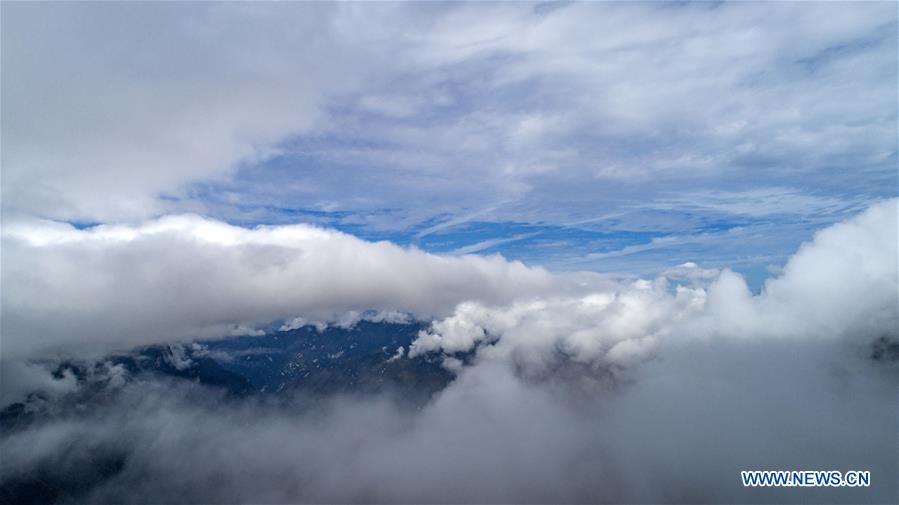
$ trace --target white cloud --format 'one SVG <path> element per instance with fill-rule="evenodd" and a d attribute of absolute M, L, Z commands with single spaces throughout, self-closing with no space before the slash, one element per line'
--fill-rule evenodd
<path fill-rule="evenodd" d="M 458 502 L 666 503 L 680 501 L 716 503 L 895 502 L 895 459 L 897 370 L 895 361 L 872 359 L 872 341 L 881 337 L 897 340 L 897 200 L 880 203 L 857 217 L 821 231 L 792 257 L 781 276 L 768 282 L 764 292 L 753 296 L 740 276 L 724 269 L 709 285 L 674 288 L 665 280 L 604 284 L 576 276 L 546 282 L 547 274 L 502 262 L 491 264 L 495 274 L 466 278 L 480 289 L 505 281 L 512 292 L 494 291 L 495 299 L 460 304 L 453 315 L 436 321 L 406 355 L 401 348 L 391 360 L 426 351 L 462 352 L 481 344 L 474 357 L 445 359 L 444 364 L 457 378 L 421 408 L 400 408 L 383 397 L 332 398 L 304 411 L 302 397 L 280 403 L 251 399 L 222 402 L 217 395 L 196 385 L 143 380 L 117 384 L 95 408 L 57 418 L 50 416 L 0 439 L 5 464 L 0 465 L 0 479 L 13 480 L 36 472 L 54 476 L 109 457 L 126 460 L 120 472 L 89 489 L 84 501 L 127 502 L 134 496 L 158 502 Z M 285 247 L 339 285 L 359 270 L 338 251 L 363 252 L 398 271 L 428 272 L 415 280 L 435 291 L 480 263 L 391 248 L 373 257 L 379 245 L 305 227 L 242 230 L 189 217 L 134 228 L 109 227 L 87 232 L 62 228 L 29 238 L 25 232 L 9 232 L 31 256 L 53 256 L 41 265 L 59 275 L 59 257 L 88 254 L 108 269 L 116 247 L 138 256 L 138 243 L 192 244 L 191 255 L 210 247 L 221 257 L 230 248 L 251 248 L 256 256 L 272 257 L 271 247 Z M 749 489 L 739 485 L 738 472 L 747 468 L 867 468 L 880 477 L 867 489 Z M 3 374 L 24 376 L 13 388 L 56 387 L 58 396 L 77 384 L 40 377 L 40 367 L 11 371 L 4 362 Z M 246 296 L 222 305 L 232 312 L 258 298 L 273 301 L 230 264 L 214 263 L 212 271 L 225 266 Z M 59 318 L 59 327 L 77 331 L 87 318 Z M 190 304 L 191 292 L 167 291 L 179 304 Z M 290 289 L 268 284 L 277 297 L 295 297 Z M 163 262 L 130 262 L 161 273 Z M 411 303 L 439 303 L 418 291 Z M 85 268 L 82 281 L 93 285 L 97 272 Z M 318 246 L 328 259 L 319 261 L 309 243 Z M 395 280 L 378 297 L 394 296 Z M 303 271 L 287 260 L 283 273 Z M 136 279 L 126 271 L 115 271 L 131 284 Z M 169 325 L 181 314 L 169 311 Z M 207 310 L 193 304 L 192 315 Z M 356 290 L 371 290 L 356 280 Z"/>
<path fill-rule="evenodd" d="M 230 334 L 237 328 L 251 329 L 254 324 L 300 316 L 311 321 L 329 321 L 342 315 L 350 318 L 343 323 L 352 324 L 364 310 L 382 311 L 376 318 L 395 320 L 401 310 L 423 317 L 445 315 L 458 303 L 469 299 L 498 304 L 563 281 L 542 270 L 494 256 L 441 257 L 383 242 L 369 243 L 345 234 L 304 225 L 264 227 L 245 229 L 194 216 L 171 216 L 134 226 L 106 225 L 84 230 L 53 222 L 28 220 L 5 223 L 3 231 L 2 304 L 4 355 L 28 352 L 58 345 L 88 346 L 96 344 L 127 346 L 173 338 L 209 337 Z"/>
<path fill-rule="evenodd" d="M 480 342 L 499 339 L 487 352 L 541 364 L 557 351 L 584 363 L 628 363 L 651 356 L 659 340 L 676 333 L 776 335 L 813 332 L 823 337 L 844 334 L 850 327 L 865 335 L 895 323 L 896 275 L 896 203 L 892 201 L 878 205 L 852 220 L 822 231 L 785 265 L 782 276 L 768 281 L 763 293 L 753 296 L 740 276 L 729 271 L 703 270 L 688 263 L 669 271 L 670 279 L 689 283 L 675 288 L 664 278 L 614 283 L 588 273 L 554 274 L 494 256 L 437 256 L 383 242 L 369 243 L 341 233 L 303 225 L 241 228 L 194 216 L 173 216 L 135 225 L 107 225 L 81 230 L 64 224 L 30 220 L 9 221 L 3 229 L 3 348 L 5 353 L 31 352 L 54 346 L 100 344 L 125 346 L 162 340 L 251 333 L 254 325 L 284 319 L 286 329 L 310 321 L 348 326 L 363 318 L 395 321 L 408 312 L 419 317 L 443 317 L 411 347 L 410 354 L 436 350 L 469 352 Z"/>
<path fill-rule="evenodd" d="M 512 503 L 665 503 L 681 501 L 719 503 L 895 502 L 895 421 L 896 369 L 848 354 L 832 342 L 727 339 L 714 345 L 696 341 L 668 347 L 663 359 L 652 361 L 621 382 L 592 377 L 571 365 L 544 381 L 524 380 L 503 362 L 485 361 L 463 370 L 454 382 L 420 410 L 398 408 L 383 397 L 332 398 L 304 411 L 302 397 L 293 402 L 221 401 L 212 391 L 168 382 L 136 381 L 86 413 L 37 423 L 0 440 L 4 461 L 0 468 L 0 479 L 11 481 L 40 471 L 42 476 L 70 475 L 94 463 L 124 458 L 122 470 L 109 479 L 98 479 L 81 501 L 127 503 L 138 501 L 204 503 L 225 501 L 295 503 L 319 502 Z M 741 468 L 866 468 L 878 477 L 869 488 L 744 489 L 738 482 Z"/>
<path fill-rule="evenodd" d="M 358 77 L 347 69 L 363 68 L 336 39 L 333 25 L 334 7 L 322 4 L 286 4 L 274 9 L 234 4 L 24 4 L 4 6 L 3 27 L 3 169 L 3 207 L 56 218 L 114 221 L 162 213 L 175 204 L 158 198 L 163 195 L 185 196 L 181 191 L 188 182 L 224 179 L 242 163 L 254 164 L 272 155 L 286 136 L 306 131 L 321 118 L 320 108 L 326 97 L 351 87 Z"/>
<path fill-rule="evenodd" d="M 112 221 L 185 211 L 256 215 L 226 198 L 228 192 L 241 195 L 240 201 L 295 205 L 298 200 L 346 210 L 400 209 L 389 225 L 402 226 L 440 216 L 477 215 L 489 220 L 564 222 L 619 210 L 619 204 L 660 197 L 678 210 L 691 205 L 676 198 L 684 188 L 713 195 L 770 195 L 765 202 L 793 215 L 842 208 L 841 202 L 884 196 L 881 181 L 894 173 L 896 103 L 895 10 L 877 3 L 679 5 L 586 3 L 547 12 L 529 5 L 255 4 L 46 4 L 5 6 L 3 19 L 4 155 L 3 208 L 55 218 Z M 311 157 L 292 161 L 278 182 L 255 180 L 251 174 L 274 153 L 295 154 L 289 141 L 307 134 L 310 141 L 300 150 Z M 238 185 L 211 190 L 223 209 L 188 191 L 190 182 L 225 183 L 239 169 L 245 176 Z M 760 206 L 730 205 L 715 198 L 704 209 L 758 215 Z M 854 176 L 834 185 L 835 167 L 851 167 Z M 773 194 L 784 187 L 792 188 L 789 195 Z"/>
<path fill-rule="evenodd" d="M 280 326 L 279 331 L 288 331 L 300 328 L 307 325 L 316 327 L 319 332 L 322 332 L 330 326 L 346 329 L 352 328 L 361 321 L 368 321 L 377 323 L 382 322 L 397 324 L 408 324 L 413 320 L 413 316 L 408 313 L 394 310 L 386 311 L 365 311 L 352 310 L 341 313 L 334 312 L 330 320 L 311 320 L 301 317 L 295 317 L 286 321 Z"/>
<path fill-rule="evenodd" d="M 378 197 L 406 209 L 456 216 L 473 213 L 487 220 L 559 222 L 581 212 L 588 218 L 659 198 L 670 210 L 761 217 L 777 214 L 807 216 L 829 211 L 844 217 L 870 201 L 864 193 L 890 197 L 874 180 L 894 180 L 895 95 L 895 12 L 882 5 L 853 3 L 801 4 L 615 4 L 601 3 L 574 4 L 544 15 L 533 13 L 531 5 L 457 5 L 438 17 L 415 8 L 366 11 L 376 19 L 390 15 L 391 25 L 408 27 L 401 37 L 392 37 L 370 27 L 359 34 L 356 42 L 378 41 L 370 46 L 375 58 L 392 59 L 384 71 L 396 77 L 386 86 L 415 97 L 436 86 L 449 86 L 461 99 L 453 110 L 424 109 L 399 121 L 339 115 L 335 132 L 378 144 L 378 150 L 327 149 L 327 160 L 363 177 L 372 166 L 379 167 Z M 371 194 L 370 180 L 360 176 L 361 185 L 342 179 L 318 188 L 346 201 L 348 209 L 360 209 L 346 195 Z M 826 167 L 853 167 L 854 178 L 844 178 Z"/>
<path fill-rule="evenodd" d="M 668 279 L 676 281 L 686 281 L 695 285 L 705 286 L 711 281 L 715 280 L 720 274 L 720 270 L 703 268 L 693 262 L 686 262 L 663 271 L 661 275 Z"/>
<path fill-rule="evenodd" d="M 670 230 L 677 234 L 589 257 L 598 262 L 683 244 L 757 241 L 797 229 L 770 223 L 722 232 L 696 232 L 679 212 L 763 220 L 787 216 L 838 218 L 877 198 L 895 195 L 896 83 L 895 6 L 885 3 L 571 4 L 548 11 L 528 4 L 110 4 L 6 4 L 2 6 L 3 103 L 2 392 L 4 401 L 41 390 L 50 404 L 80 388 L 71 371 L 51 379 L 43 366 L 20 359 L 251 332 L 261 323 L 352 325 L 372 309 L 376 320 L 400 320 L 408 313 L 437 320 L 393 360 L 438 351 L 457 378 L 420 411 L 409 413 L 376 398 L 372 403 L 341 403 L 312 415 L 270 405 L 218 401 L 205 390 L 183 402 L 166 383 L 125 381 L 125 367 L 106 364 L 92 371 L 124 391 L 99 408 L 45 420 L 0 439 L 0 480 L 46 467 L 61 472 L 88 465 L 106 450 L 128 458 L 120 474 L 89 491 L 96 501 L 394 502 L 758 502 L 734 477 L 745 468 L 873 468 L 876 475 L 896 475 L 896 363 L 870 360 L 874 338 L 897 339 L 897 201 L 891 200 L 819 233 L 796 253 L 758 295 L 720 261 L 713 270 L 684 262 L 656 280 L 610 281 L 590 273 L 554 274 L 495 256 L 440 256 L 304 225 L 240 228 L 182 211 L 207 212 L 214 203 L 192 193 L 189 185 L 204 182 L 224 206 L 278 205 L 362 212 L 346 219 L 384 228 L 418 225 L 417 240 L 475 221 L 588 224 L 611 230 Z M 845 490 L 772 490 L 765 501 L 896 502 L 894 482 L 879 478 L 861 499 Z M 34 217 L 119 223 L 83 229 Z M 458 252 L 482 250 L 518 237 L 485 239 Z M 287 156 L 277 171 L 261 163 L 278 153 Z M 183 349 L 173 343 L 170 360 L 185 367 Z"/>
<path fill-rule="evenodd" d="M 880 336 L 896 337 L 899 330 L 899 281 L 897 277 L 897 200 L 877 204 L 855 218 L 820 231 L 811 242 L 803 245 L 784 267 L 782 276 L 768 280 L 762 293 L 753 296 L 742 277 L 729 270 L 703 270 L 690 262 L 672 270 L 671 279 L 687 281 L 692 287 L 677 285 L 673 290 L 664 276 L 653 282 L 642 280 L 621 284 L 614 289 L 575 295 L 549 292 L 538 298 L 500 306 L 472 302 L 461 304 L 452 316 L 435 322 L 411 345 L 410 356 L 436 351 L 448 354 L 476 350 L 481 358 L 507 360 L 540 373 L 557 365 L 560 357 L 600 368 L 625 367 L 655 356 L 658 345 L 667 339 L 734 337 L 752 338 L 777 337 L 828 339 L 845 338 L 864 346 Z"/>

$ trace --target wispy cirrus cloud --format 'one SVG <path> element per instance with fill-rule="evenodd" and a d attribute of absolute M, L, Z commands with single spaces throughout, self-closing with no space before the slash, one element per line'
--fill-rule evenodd
<path fill-rule="evenodd" d="M 847 202 L 889 196 L 895 161 L 896 14 L 884 4 L 595 4 L 571 4 L 548 10 L 529 4 L 458 5 L 236 5 L 9 6 L 5 9 L 4 208 L 75 220 L 117 220 L 185 210 L 263 221 L 281 218 L 274 212 L 252 212 L 253 207 L 291 207 L 298 199 L 312 208 L 363 214 L 388 207 L 402 211 L 376 225 L 401 229 L 436 217 L 483 212 L 490 221 L 558 222 L 594 218 L 634 203 L 662 199 L 673 205 L 684 192 L 769 193 L 779 188 L 795 188 L 797 199 L 821 198 Z M 801 220 L 807 209 L 796 205 L 789 214 Z M 226 194 L 239 195 L 244 206 L 233 206 Z M 208 191 L 194 192 L 190 184 L 199 183 Z"/>

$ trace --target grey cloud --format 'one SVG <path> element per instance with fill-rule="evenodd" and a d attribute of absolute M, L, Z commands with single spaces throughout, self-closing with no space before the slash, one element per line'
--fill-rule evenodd
<path fill-rule="evenodd" d="M 503 363 L 485 362 L 464 370 L 453 383 L 421 411 L 407 410 L 384 398 L 345 398 L 303 409 L 302 398 L 292 407 L 218 401 L 213 392 L 151 383 L 128 386 L 111 402 L 82 416 L 52 420 L 2 439 L 2 480 L 41 468 L 73 473 L 88 461 L 125 460 L 122 471 L 93 487 L 81 503 L 346 503 L 350 502 L 431 503 L 645 503 L 778 502 L 882 503 L 895 501 L 896 364 L 877 363 L 842 346 L 807 338 L 788 341 L 675 342 L 665 348 L 664 358 L 642 366 L 621 380 L 611 381 L 594 375 L 548 376 L 537 382 L 524 379 Z M 760 468 L 871 469 L 875 485 L 865 489 L 744 489 L 738 483 L 739 470 Z"/>

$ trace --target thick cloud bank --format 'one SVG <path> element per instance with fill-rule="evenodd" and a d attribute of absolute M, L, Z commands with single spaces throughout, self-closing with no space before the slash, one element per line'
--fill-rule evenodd
<path fill-rule="evenodd" d="M 357 79 L 345 72 L 359 63 L 335 37 L 333 5 L 297 5 L 276 9 L 220 4 L 19 5 L 4 5 L 3 37 L 4 103 L 4 208 L 19 208 L 33 214 L 74 219 L 118 219 L 151 216 L 167 206 L 160 196 L 176 193 L 184 183 L 225 177 L 241 163 L 257 162 L 277 152 L 277 144 L 286 134 L 306 131 L 320 117 L 319 106 L 327 93 L 339 93 Z"/>
<path fill-rule="evenodd" d="M 858 217 L 819 232 L 811 243 L 806 244 L 789 260 L 781 276 L 767 281 L 761 294 L 753 296 L 742 277 L 730 271 L 708 273 L 689 263 L 673 270 L 674 277 L 693 281 L 673 288 L 667 278 L 622 284 L 615 290 L 576 296 L 556 295 L 497 307 L 474 302 L 460 305 L 453 316 L 434 323 L 412 346 L 411 355 L 440 350 L 446 353 L 467 352 L 484 343 L 497 342 L 482 349 L 484 357 L 511 359 L 528 366 L 543 365 L 562 356 L 598 367 L 627 365 L 654 355 L 655 348 L 666 340 L 690 338 L 810 338 L 818 341 L 843 338 L 862 343 L 884 335 L 895 339 L 897 324 L 897 288 L 897 209 L 895 200 L 876 205 Z"/>
<path fill-rule="evenodd" d="M 71 412 L 0 439 L 0 480 L 9 481 L 37 470 L 71 474 L 105 461 L 119 470 L 87 491 L 80 501 L 114 503 L 359 502 L 494 503 L 602 502 L 657 503 L 767 502 L 894 503 L 896 499 L 898 362 L 894 352 L 877 352 L 877 345 L 897 347 L 897 202 L 888 201 L 819 234 L 795 254 L 780 277 L 770 280 L 760 294 L 753 295 L 738 275 L 728 271 L 708 273 L 688 264 L 672 271 L 688 285 L 675 287 L 665 280 L 632 282 L 586 294 L 548 281 L 548 274 L 495 260 L 471 258 L 447 260 L 304 227 L 244 231 L 182 217 L 139 229 L 113 228 L 26 237 L 12 231 L 20 261 L 27 251 L 36 262 L 56 258 L 104 258 L 107 267 L 145 248 L 161 253 L 177 244 L 198 256 L 193 264 L 231 257 L 283 260 L 278 269 L 251 268 L 266 281 L 241 287 L 247 303 L 284 272 L 316 272 L 342 286 L 338 271 L 352 277 L 360 259 L 330 248 L 325 255 L 300 248 L 316 267 L 302 270 L 278 248 L 297 241 L 324 246 L 335 240 L 348 247 L 382 252 L 367 261 L 403 261 L 407 272 L 429 271 L 431 288 L 439 278 L 453 295 L 435 299 L 423 285 L 403 299 L 393 292 L 400 281 L 386 276 L 368 291 L 434 307 L 461 294 L 455 276 L 464 275 L 493 300 L 467 301 L 421 334 L 409 354 L 442 352 L 457 378 L 420 410 L 407 410 L 386 397 L 338 398 L 311 406 L 301 399 L 276 405 L 254 400 L 226 401 L 201 387 L 144 381 L 128 382 L 106 401 L 82 413 Z M 742 488 L 738 472 L 749 469 L 871 470 L 871 488 Z M 225 297 L 215 277 L 202 290 L 209 296 Z M 94 297 L 103 294 L 100 281 L 84 275 Z M 485 286 L 514 282 L 495 292 Z M 329 261 L 341 269 L 321 271 Z"/>
<path fill-rule="evenodd" d="M 703 503 L 820 502 L 895 503 L 896 369 L 846 355 L 838 345 L 782 342 L 767 344 L 730 341 L 713 346 L 695 344 L 672 348 L 665 359 L 646 366 L 627 383 L 585 386 L 564 378 L 535 383 L 523 380 L 507 367 L 484 363 L 465 370 L 450 387 L 420 412 L 407 411 L 382 398 L 342 399 L 310 409 L 271 406 L 255 402 L 222 404 L 215 394 L 160 384 L 135 384 L 122 390 L 115 401 L 75 417 L 39 425 L 0 441 L 4 460 L 0 480 L 8 481 L 45 467 L 63 474 L 91 470 L 110 459 L 124 461 L 122 471 L 93 489 L 80 503 L 335 503 L 364 502 L 489 503 Z M 738 482 L 740 469 L 871 469 L 874 487 L 863 489 L 743 489 Z"/>
<path fill-rule="evenodd" d="M 542 270 L 507 261 L 498 256 L 441 257 L 383 242 L 369 243 L 341 233 L 303 225 L 262 227 L 249 230 L 194 216 L 174 216 L 135 226 L 101 226 L 81 231 L 69 225 L 43 221 L 13 221 L 3 227 L 2 297 L 3 351 L 5 355 L 35 352 L 53 346 L 102 344 L 122 347 L 174 338 L 221 335 L 236 331 L 250 332 L 249 325 L 299 316 L 311 320 L 328 320 L 349 310 L 403 310 L 424 317 L 446 315 L 454 305 L 467 299 L 500 304 L 527 293 L 538 293 L 561 281 Z"/>

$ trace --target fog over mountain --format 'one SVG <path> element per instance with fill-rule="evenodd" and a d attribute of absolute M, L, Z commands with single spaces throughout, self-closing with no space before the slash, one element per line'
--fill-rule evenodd
<path fill-rule="evenodd" d="M 898 368 L 896 252 L 897 206 L 895 199 L 875 206 L 856 218 L 821 231 L 789 260 L 782 275 L 768 281 L 762 293 L 753 296 L 739 275 L 728 271 L 677 284 L 665 278 L 597 287 L 589 291 L 549 278 L 543 290 L 523 291 L 510 303 L 460 303 L 453 314 L 421 329 L 408 349 L 385 359 L 404 360 L 435 353 L 454 377 L 428 401 L 411 407 L 393 395 L 391 389 L 361 395 L 348 391 L 311 401 L 302 389 L 285 404 L 254 396 L 226 399 L 212 386 L 161 378 L 109 381 L 104 391 L 64 409 L 41 411 L 37 419 L 4 435 L 2 446 L 4 481 L 13 482 L 34 471 L 76 475 L 86 466 L 109 459 L 119 466 L 73 498 L 80 502 L 514 502 L 616 502 L 807 501 L 888 502 L 895 497 Z M 875 483 L 867 489 L 762 490 L 741 487 L 737 478 L 740 469 L 770 467 L 872 469 Z M 75 395 L 87 381 L 62 374 L 53 379 L 45 363 L 27 366 L 44 391 L 50 405 Z M 496 259 L 499 273 L 510 266 Z M 520 267 L 525 280 L 535 272 Z M 91 272 L 81 272 L 86 285 Z"/>
<path fill-rule="evenodd" d="M 7 225 L 3 235 L 3 248 L 12 267 L 3 272 L 7 287 L 3 301 L 5 331 L 11 334 L 5 352 L 27 354 L 65 343 L 129 345 L 199 334 L 219 336 L 239 327 L 297 316 L 327 320 L 350 310 L 407 310 L 423 316 L 444 315 L 458 302 L 469 299 L 495 303 L 510 301 L 516 294 L 535 292 L 565 280 L 552 278 L 546 271 L 495 257 L 468 256 L 458 257 L 437 256 L 385 242 L 370 243 L 342 233 L 304 225 L 261 227 L 249 230 L 194 216 L 172 216 L 135 226 L 99 226 L 85 230 L 47 221 Z"/>
<path fill-rule="evenodd" d="M 894 3 L 469 2 L 343 3 L 2 3 L 2 153 L 0 259 L 0 504 L 427 503 L 898 503 L 899 491 L 899 179 L 897 175 L 897 15 Z M 871 471 L 868 487 L 746 487 L 743 470 Z"/>

